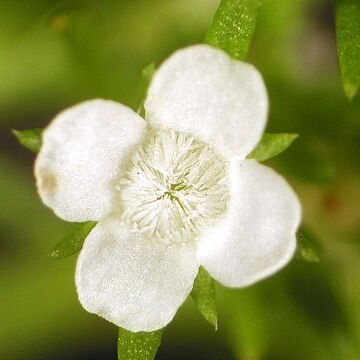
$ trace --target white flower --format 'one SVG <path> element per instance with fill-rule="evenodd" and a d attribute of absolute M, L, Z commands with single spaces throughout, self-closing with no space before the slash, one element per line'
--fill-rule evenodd
<path fill-rule="evenodd" d="M 87 101 L 64 111 L 55 118 L 43 133 L 43 144 L 35 165 L 38 190 L 44 203 L 63 219 L 78 222 L 93 220 L 99 221 L 86 240 L 78 260 L 76 272 L 76 283 L 80 301 L 85 309 L 131 331 L 152 331 L 163 327 L 170 322 L 179 306 L 184 302 L 191 290 L 200 265 L 222 284 L 233 287 L 247 286 L 273 273 L 286 264 L 293 255 L 295 247 L 295 233 L 300 221 L 301 209 L 297 197 L 284 179 L 269 168 L 244 158 L 260 140 L 266 123 L 268 104 L 266 90 L 261 76 L 251 65 L 231 59 L 223 52 L 204 45 L 197 45 L 178 51 L 163 63 L 153 78 L 145 104 L 146 122 L 130 109 L 118 103 L 102 100 Z"/>

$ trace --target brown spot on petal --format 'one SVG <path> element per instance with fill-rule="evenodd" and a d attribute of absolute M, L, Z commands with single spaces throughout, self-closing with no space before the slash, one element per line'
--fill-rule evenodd
<path fill-rule="evenodd" d="M 48 172 L 43 172 L 41 175 L 40 183 L 39 185 L 41 190 L 48 195 L 54 195 L 57 185 L 57 179 L 55 174 L 51 172 L 47 171 Z"/>

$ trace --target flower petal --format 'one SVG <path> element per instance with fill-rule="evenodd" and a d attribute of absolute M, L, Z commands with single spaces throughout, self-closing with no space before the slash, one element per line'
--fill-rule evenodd
<path fill-rule="evenodd" d="M 167 60 L 163 64 L 155 74 L 148 91 L 148 96 L 145 103 L 146 115 L 147 120 L 155 127 L 187 132 L 213 145 L 219 151 L 225 155 L 236 155 L 243 159 L 255 146 L 261 138 L 266 122 L 268 104 L 267 95 L 264 83 L 260 74 L 252 65 L 232 59 L 224 52 L 206 45 L 197 45 L 178 51 Z"/>
<path fill-rule="evenodd" d="M 282 267 L 292 258 L 296 245 L 295 233 L 301 220 L 301 207 L 297 197 L 284 178 L 269 168 L 254 161 L 246 160 L 244 161 L 232 161 L 229 169 L 230 183 L 230 198 L 227 213 L 217 226 L 202 236 L 197 253 L 199 261 L 212 276 L 224 285 L 235 287 L 247 286 L 270 275 Z"/>
<path fill-rule="evenodd" d="M 104 100 L 93 100 L 79 104 L 60 113 L 43 132 L 43 144 L 35 164 L 35 174 L 39 193 L 43 202 L 52 209 L 59 217 L 69 221 L 76 221 L 99 220 L 111 211 L 114 201 L 115 187 L 113 182 L 118 176 L 123 161 L 131 148 L 141 140 L 146 130 L 146 122 L 130 109 L 118 103 Z"/>
<path fill-rule="evenodd" d="M 178 308 L 185 300 L 190 292 L 199 267 L 196 257 L 196 249 L 194 244 L 166 246 L 141 237 L 125 228 L 118 220 L 109 218 L 104 220 L 97 225 L 86 240 L 78 261 L 76 273 L 76 281 L 79 298 L 84 308 L 91 312 L 99 315 L 111 322 L 130 331 L 152 331 L 162 328 L 171 321 Z"/>

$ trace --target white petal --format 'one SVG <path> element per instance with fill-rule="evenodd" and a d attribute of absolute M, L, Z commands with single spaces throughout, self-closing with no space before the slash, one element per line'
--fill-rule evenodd
<path fill-rule="evenodd" d="M 243 159 L 253 149 L 260 139 L 266 123 L 268 103 L 266 90 L 262 77 L 252 65 L 232 59 L 224 52 L 206 45 L 196 45 L 178 51 L 162 64 L 152 80 L 145 105 L 147 120 L 155 127 L 187 132 L 211 144 L 220 152 L 224 154 L 235 155 Z"/>
<path fill-rule="evenodd" d="M 118 103 L 104 100 L 93 100 L 79 104 L 60 113 L 43 132 L 43 144 L 35 164 L 35 174 L 39 193 L 44 203 L 52 209 L 60 217 L 69 221 L 99 220 L 111 211 L 114 201 L 115 187 L 113 183 L 118 176 L 122 164 L 130 149 L 141 140 L 146 130 L 146 122 L 130 109 Z"/>
<path fill-rule="evenodd" d="M 230 198 L 227 213 L 214 229 L 203 235 L 198 250 L 198 257 L 199 261 L 213 277 L 223 284 L 232 287 L 240 287 L 249 285 L 270 275 L 282 267 L 292 258 L 296 245 L 295 233 L 301 220 L 301 208 L 297 197 L 284 178 L 269 168 L 254 161 L 245 160 L 241 162 L 233 161 L 230 166 Z"/>
<path fill-rule="evenodd" d="M 166 246 L 159 244 L 155 244 L 152 240 L 144 239 L 126 229 L 119 221 L 112 219 L 106 219 L 98 224 L 86 240 L 78 261 L 76 275 L 76 281 L 79 298 L 84 308 L 91 312 L 99 315 L 116 325 L 132 331 L 152 331 L 162 328 L 171 321 L 178 308 L 185 300 L 190 292 L 199 267 L 196 257 L 196 250 L 194 245 L 182 245 Z"/>

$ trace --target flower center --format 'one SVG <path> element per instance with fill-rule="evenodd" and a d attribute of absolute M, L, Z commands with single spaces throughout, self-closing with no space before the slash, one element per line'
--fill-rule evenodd
<path fill-rule="evenodd" d="M 119 182 L 120 195 L 123 211 L 122 220 L 130 224 L 132 230 L 141 232 L 144 236 L 158 240 L 164 243 L 183 243 L 196 238 L 200 232 L 212 224 L 226 210 L 228 195 L 227 185 L 226 162 L 204 143 L 187 134 L 174 131 L 155 131 L 150 133 L 147 139 L 134 150 L 125 171 L 125 176 Z"/>

